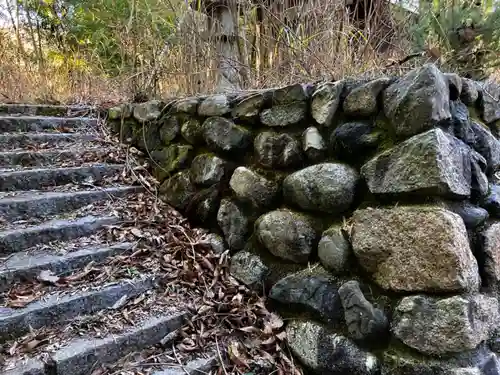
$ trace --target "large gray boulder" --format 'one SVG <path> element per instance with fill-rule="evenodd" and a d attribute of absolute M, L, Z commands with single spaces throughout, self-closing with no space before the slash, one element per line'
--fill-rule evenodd
<path fill-rule="evenodd" d="M 499 318 L 497 298 L 478 295 L 470 297 L 457 296 L 441 299 L 418 295 L 403 298 L 395 309 L 392 325 L 393 334 L 405 344 L 427 355 L 441 355 L 461 352 L 474 349 L 482 342 L 488 339 Z"/>
<path fill-rule="evenodd" d="M 374 281 L 384 289 L 400 292 L 451 292 L 455 293 L 478 290 L 479 284 L 478 264 L 471 251 L 465 226 L 460 216 L 444 209 L 430 206 L 402 206 L 389 209 L 365 209 L 356 211 L 353 216 L 353 225 L 351 242 L 354 253 L 362 267 L 371 274 Z"/>
<path fill-rule="evenodd" d="M 356 187 L 359 177 L 357 171 L 348 165 L 335 163 L 321 163 L 305 168 L 286 177 L 283 183 L 283 194 L 285 199 L 288 203 L 309 211 L 315 211 L 333 214 L 338 214 L 343 212 L 349 208 L 354 199 Z"/>
<path fill-rule="evenodd" d="M 409 137 L 427 130 L 444 121 L 450 120 L 451 116 L 449 102 L 450 98 L 448 84 L 444 76 L 434 64 L 426 64 L 421 67 L 413 70 L 386 88 L 383 95 L 383 103 L 385 115 L 389 118 L 395 133 L 399 137 Z"/>
<path fill-rule="evenodd" d="M 328 322 L 337 323 L 342 315 L 342 306 L 338 292 L 338 288 L 331 280 L 327 272 L 321 268 L 316 268 L 311 270 L 307 269 L 287 276 L 278 281 L 271 289 L 269 295 L 270 298 L 283 304 L 288 307 L 293 306 L 302 310 L 313 314 Z"/>
<path fill-rule="evenodd" d="M 329 331 L 323 326 L 315 322 L 294 320 L 287 325 L 286 331 L 288 344 L 292 352 L 302 364 L 311 369 L 314 374 L 321 375 L 374 375 L 379 373 L 379 363 L 377 358 L 372 354 L 361 349 L 349 339 L 341 335 Z"/>
<path fill-rule="evenodd" d="M 256 208 L 264 208 L 272 205 L 276 198 L 279 191 L 279 186 L 276 182 L 269 180 L 263 176 L 245 167 L 237 167 L 234 171 L 229 182 L 229 186 L 237 198 L 243 202 L 249 203 Z"/>
<path fill-rule="evenodd" d="M 289 134 L 283 133 L 282 134 L 269 131 L 258 133 L 254 141 L 254 150 L 257 161 L 263 166 L 270 168 L 285 168 L 294 166 L 302 161 L 302 157 L 299 142 Z"/>
<path fill-rule="evenodd" d="M 259 240 L 269 252 L 278 257 L 298 263 L 306 263 L 317 244 L 318 234 L 311 219 L 305 215 L 288 210 L 282 209 L 269 212 L 261 216 L 255 224 L 255 234 Z"/>
<path fill-rule="evenodd" d="M 331 126 L 335 115 L 339 106 L 341 95 L 345 85 L 343 81 L 333 82 L 335 83 L 328 82 L 320 86 L 313 94 L 311 104 L 311 113 L 313 118 L 319 125 L 326 126 Z"/>
<path fill-rule="evenodd" d="M 472 166 L 475 160 L 484 160 L 480 155 L 476 153 L 461 141 L 437 128 L 415 136 L 392 148 L 378 155 L 366 163 L 361 170 L 361 174 L 366 180 L 370 191 L 375 194 L 418 194 L 465 198 L 470 196 L 473 182 L 473 175 Z M 484 176 L 480 168 L 474 169 L 475 175 Z"/>
<path fill-rule="evenodd" d="M 203 124 L 203 136 L 206 143 L 216 151 L 237 153 L 235 152 L 243 152 L 251 144 L 251 133 L 246 129 L 240 126 L 236 125 L 230 120 L 220 117 L 209 117 Z"/>

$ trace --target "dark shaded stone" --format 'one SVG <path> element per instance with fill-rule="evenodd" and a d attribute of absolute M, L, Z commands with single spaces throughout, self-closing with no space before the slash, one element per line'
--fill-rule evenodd
<path fill-rule="evenodd" d="M 248 216 L 239 205 L 230 199 L 225 198 L 221 200 L 219 209 L 217 215 L 217 221 L 223 233 L 228 246 L 233 250 L 240 250 L 244 248 L 247 237 L 248 239 L 251 224 Z"/>
<path fill-rule="evenodd" d="M 328 279 L 326 272 L 306 269 L 306 270 L 290 275 L 282 279 L 275 284 L 270 291 L 269 296 L 271 299 L 288 306 L 292 305 L 320 317 L 327 322 L 338 322 L 342 315 L 342 306 L 336 285 Z"/>
<path fill-rule="evenodd" d="M 159 189 L 160 195 L 168 204 L 179 210 L 183 210 L 188 206 L 193 196 L 197 193 L 190 179 L 190 175 L 189 171 L 181 171 L 163 182 Z"/>
<path fill-rule="evenodd" d="M 484 223 L 489 217 L 488 211 L 480 207 L 474 205 L 467 201 L 463 201 L 461 202 L 449 202 L 448 206 L 450 210 L 458 214 L 462 218 L 467 229 L 473 230 Z"/>
<path fill-rule="evenodd" d="M 330 138 L 330 142 L 336 155 L 345 160 L 355 160 L 364 159 L 377 149 L 379 141 L 379 136 L 375 133 L 370 125 L 366 123 L 356 122 L 349 122 L 341 125 L 333 131 Z"/>
<path fill-rule="evenodd" d="M 495 218 L 500 218 L 500 185 L 490 184 L 489 187 L 489 193 L 481 200 L 480 206 L 487 210 L 490 215 Z"/>
<path fill-rule="evenodd" d="M 383 310 L 374 307 L 365 297 L 359 286 L 359 282 L 353 280 L 345 283 L 340 287 L 338 291 L 344 311 L 344 315 L 350 337 L 356 341 L 367 344 L 382 343 L 388 340 L 389 336 L 389 322 Z"/>
<path fill-rule="evenodd" d="M 479 97 L 478 87 L 476 82 L 466 78 L 462 78 L 462 91 L 460 97 L 461 101 L 467 105 L 470 106 L 475 106 L 476 103 Z"/>

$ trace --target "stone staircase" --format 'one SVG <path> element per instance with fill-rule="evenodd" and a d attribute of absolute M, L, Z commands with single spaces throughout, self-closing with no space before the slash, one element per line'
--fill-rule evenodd
<path fill-rule="evenodd" d="M 113 258 L 125 256 L 136 250 L 136 243 L 110 239 L 107 229 L 120 226 L 124 218 L 117 215 L 114 206 L 117 202 L 123 205 L 141 193 L 142 187 L 120 183 L 120 173 L 125 169 L 122 161 L 113 159 L 114 145 L 102 140 L 92 108 L 36 105 L 0 105 L 0 373 L 7 375 L 69 374 L 74 375 L 104 374 L 101 367 L 115 362 L 129 354 L 159 344 L 167 336 L 181 327 L 187 314 L 181 303 L 166 303 L 155 299 L 165 294 L 153 273 L 135 275 L 131 268 L 128 277 L 106 277 L 106 266 Z M 130 301 L 136 304 L 133 317 L 126 308 Z M 197 363 L 206 369 L 209 359 L 199 359 Z M 169 369 L 165 374 L 187 373 L 183 370 Z M 141 308 L 141 298 L 150 300 L 147 308 Z"/>

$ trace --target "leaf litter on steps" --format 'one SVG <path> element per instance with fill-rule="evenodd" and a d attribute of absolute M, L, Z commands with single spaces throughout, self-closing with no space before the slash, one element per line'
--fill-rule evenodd
<path fill-rule="evenodd" d="M 125 357 L 116 363 L 96 369 L 92 375 L 130 374 L 147 374 L 166 365 L 179 365 L 208 352 L 215 353 L 220 362 L 212 374 L 240 374 L 244 373 L 301 375 L 302 371 L 294 362 L 285 344 L 284 324 L 281 318 L 267 309 L 265 297 L 261 297 L 231 277 L 229 270 L 230 255 L 227 251 L 222 254 L 216 253 L 204 242 L 206 231 L 191 228 L 186 219 L 158 199 L 155 194 L 159 183 L 148 174 L 141 153 L 135 149 L 123 146 L 122 150 L 127 168 L 122 181 L 140 183 L 151 193 L 138 194 L 135 201 L 119 205 L 115 208 L 118 214 L 127 219 L 120 225 L 107 228 L 100 234 L 114 241 L 138 241 L 137 249 L 132 255 L 116 257 L 94 268 L 95 275 L 101 275 L 107 267 L 113 278 L 132 268 L 140 272 L 145 269 L 158 278 L 160 289 L 155 291 L 154 306 L 165 297 L 170 305 L 175 301 L 188 307 L 192 316 L 184 327 L 169 339 L 167 347 L 160 345 Z M 9 357 L 26 355 L 26 349 L 18 350 L 19 347 L 28 348 L 28 353 L 43 358 L 43 349 L 65 344 L 57 341 L 62 332 L 111 332 L 117 322 L 122 322 L 135 315 L 134 311 L 145 311 L 128 302 L 118 310 L 102 311 L 99 319 L 82 322 L 71 322 L 64 328 L 43 329 L 3 347 L 3 355 Z M 117 139 L 103 135 L 109 143 L 119 144 Z M 82 280 L 88 281 L 84 269 Z M 144 297 L 144 303 L 150 299 Z"/>

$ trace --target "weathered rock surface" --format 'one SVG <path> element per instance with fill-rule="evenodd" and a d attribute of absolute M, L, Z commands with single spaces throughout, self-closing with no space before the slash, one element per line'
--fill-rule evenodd
<path fill-rule="evenodd" d="M 477 84 L 473 81 L 469 79 L 465 78 L 462 78 L 462 91 L 460 97 L 461 101 L 465 103 L 466 105 L 470 106 L 474 106 L 477 101 L 479 97 L 479 93 L 478 91 Z"/>
<path fill-rule="evenodd" d="M 243 98 L 239 99 L 232 110 L 232 117 L 236 118 L 249 119 L 253 118 L 258 116 L 263 105 L 265 100 L 265 96 L 261 93 L 255 93 L 247 96 Z"/>
<path fill-rule="evenodd" d="M 320 86 L 312 96 L 311 109 L 312 116 L 319 125 L 328 126 L 332 125 L 332 121 L 336 113 L 340 103 L 340 99 L 344 86 L 344 81 L 332 83 L 326 83 Z"/>
<path fill-rule="evenodd" d="M 318 256 L 322 265 L 334 274 L 338 274 L 345 273 L 348 269 L 348 264 L 349 256 L 352 252 L 351 247 L 346 235 L 343 230 L 341 225 L 333 225 L 321 234 L 322 236 L 318 244 Z"/>
<path fill-rule="evenodd" d="M 481 234 L 481 246 L 478 258 L 482 267 L 484 280 L 483 281 L 487 286 L 495 288 L 500 287 L 500 223 L 493 223 L 484 230 Z"/>
<path fill-rule="evenodd" d="M 227 96 L 222 94 L 217 95 L 213 95 L 208 97 L 201 101 L 201 102 L 198 106 L 198 114 L 201 116 L 222 116 L 230 112 L 231 110 L 230 104 Z"/>
<path fill-rule="evenodd" d="M 287 306 L 294 306 L 316 315 L 327 322 L 335 322 L 339 320 L 342 315 L 342 307 L 337 286 L 327 277 L 328 273 L 323 270 L 311 270 L 307 269 L 288 276 L 275 283 L 269 294 L 270 298 Z"/>
<path fill-rule="evenodd" d="M 279 192 L 279 186 L 276 182 L 268 180 L 268 179 L 245 167 L 237 167 L 233 173 L 229 182 L 229 186 L 239 200 L 250 203 L 254 208 L 263 208 L 271 206 L 276 199 Z"/>
<path fill-rule="evenodd" d="M 307 216 L 287 210 L 275 210 L 261 216 L 255 224 L 255 233 L 260 242 L 264 245 L 269 252 L 278 257 L 298 263 L 302 263 L 307 262 L 308 258 L 315 248 L 318 238 L 318 234 L 310 220 Z"/>
<path fill-rule="evenodd" d="M 370 191 L 375 194 L 417 194 L 434 195 L 465 198 L 471 194 L 472 182 L 472 158 L 476 156 L 470 148 L 459 140 L 437 128 L 415 136 L 392 148 L 378 155 L 366 163 L 361 169 L 361 173 L 367 181 Z M 482 174 L 481 170 L 474 172 Z"/>
<path fill-rule="evenodd" d="M 177 101 L 173 106 L 174 110 L 178 112 L 193 114 L 197 113 L 197 109 L 200 101 L 198 98 L 185 98 L 187 99 L 182 99 Z"/>
<path fill-rule="evenodd" d="M 365 160 L 371 153 L 377 149 L 379 141 L 379 136 L 375 133 L 369 124 L 361 122 L 349 122 L 341 125 L 333 131 L 330 138 L 330 142 L 336 155 L 345 160 L 357 160 L 361 159 Z"/>
<path fill-rule="evenodd" d="M 233 250 L 241 250 L 245 245 L 246 240 L 249 234 L 250 224 L 250 220 L 246 213 L 233 201 L 226 198 L 221 200 L 220 207 L 217 214 L 217 221 L 223 233 L 228 246 Z"/>
<path fill-rule="evenodd" d="M 222 117 L 209 117 L 203 124 L 203 136 L 207 144 L 211 147 L 215 149 L 215 151 L 228 152 L 242 152 L 251 144 L 251 135 L 249 131 L 242 127 L 236 125 L 231 121 Z"/>
<path fill-rule="evenodd" d="M 161 101 L 156 100 L 152 100 L 144 103 L 136 104 L 134 106 L 133 112 L 133 116 L 137 121 L 142 122 L 152 121 L 158 119 L 160 116 L 163 105 Z"/>
<path fill-rule="evenodd" d="M 323 138 L 319 130 L 315 127 L 309 127 L 303 132 L 302 137 L 302 144 L 303 150 L 306 156 L 309 161 L 317 163 L 323 160 L 326 155 L 327 148 Z"/>
<path fill-rule="evenodd" d="M 270 168 L 285 168 L 297 165 L 302 161 L 302 157 L 299 142 L 294 138 L 288 134 L 283 133 L 281 134 L 274 132 L 260 132 L 254 140 L 254 150 L 257 161 L 263 166 Z"/>
<path fill-rule="evenodd" d="M 179 133 L 180 129 L 179 121 L 176 116 L 166 116 L 160 120 L 160 126 L 159 130 L 160 136 L 162 140 L 165 144 L 168 144 L 174 140 Z"/>
<path fill-rule="evenodd" d="M 346 114 L 358 116 L 369 116 L 377 113 L 378 109 L 378 98 L 380 93 L 393 81 L 387 77 L 382 77 L 361 85 L 350 92 L 345 99 L 343 103 L 343 109 Z"/>
<path fill-rule="evenodd" d="M 351 341 L 345 337 L 328 331 L 321 325 L 310 321 L 292 321 L 286 328 L 288 343 L 292 352 L 299 360 L 303 364 L 312 370 L 314 374 L 323 375 L 373 375 L 379 373 L 379 363 L 376 357 L 370 353 L 364 351 L 358 347 Z"/>
<path fill-rule="evenodd" d="M 208 186 L 218 183 L 224 178 L 227 177 L 229 170 L 228 163 L 223 159 L 215 155 L 209 153 L 197 155 L 191 163 L 191 173 L 192 181 L 197 184 Z"/>
<path fill-rule="evenodd" d="M 496 83 L 491 79 L 488 79 L 482 86 L 482 119 L 488 124 L 492 123 L 500 119 L 500 85 Z"/>
<path fill-rule="evenodd" d="M 181 171 L 163 182 L 159 190 L 162 198 L 169 204 L 175 208 L 183 211 L 188 205 L 193 196 L 197 193 L 191 181 L 189 171 Z"/>
<path fill-rule="evenodd" d="M 450 93 L 450 100 L 458 100 L 462 92 L 463 82 L 462 84 L 462 79 L 458 74 L 454 73 L 445 73 L 443 74 L 448 84 L 449 89 Z"/>
<path fill-rule="evenodd" d="M 375 307 L 365 297 L 360 288 L 359 282 L 353 280 L 345 283 L 340 287 L 338 291 L 344 311 L 344 315 L 350 337 L 355 341 L 369 343 L 382 343 L 388 339 L 389 335 L 389 322 L 383 310 Z"/>
<path fill-rule="evenodd" d="M 500 169 L 500 141 L 493 135 L 489 129 L 475 121 L 471 121 L 470 125 L 473 136 L 473 141 L 469 144 L 480 154 L 486 159 L 488 170 L 492 172 Z"/>
<path fill-rule="evenodd" d="M 498 372 L 491 372 L 492 366 L 496 360 L 495 355 L 485 348 L 481 347 L 479 349 L 462 353 L 444 357 L 442 359 L 435 357 L 413 355 L 409 353 L 391 350 L 383 353 L 382 358 L 381 375 L 498 375 Z"/>
<path fill-rule="evenodd" d="M 354 253 L 365 270 L 371 274 L 375 282 L 383 288 L 399 292 L 460 292 L 477 290 L 479 285 L 478 265 L 470 249 L 465 226 L 460 216 L 441 208 L 426 206 L 410 206 L 408 207 L 395 207 L 391 209 L 366 209 L 356 211 L 353 216 L 353 231 L 351 240 Z"/>
<path fill-rule="evenodd" d="M 288 103 L 287 104 L 273 105 L 271 108 L 265 109 L 260 113 L 260 121 L 265 125 L 272 127 L 283 127 L 295 124 L 306 118 L 307 109 L 307 102 L 303 101 Z"/>
<path fill-rule="evenodd" d="M 230 271 L 231 275 L 251 289 L 261 291 L 264 286 L 265 280 L 270 271 L 263 261 L 261 260 L 259 256 L 243 250 L 237 253 L 231 258 Z"/>
<path fill-rule="evenodd" d="M 434 64 L 425 64 L 420 68 L 413 70 L 384 90 L 383 101 L 385 115 L 390 119 L 393 128 L 396 134 L 401 137 L 409 137 L 427 130 L 441 122 L 449 120 L 451 117 L 449 103 L 449 89 L 446 79 Z"/>
<path fill-rule="evenodd" d="M 156 177 L 158 180 L 162 181 L 172 173 L 182 168 L 185 168 L 189 163 L 191 159 L 191 155 L 193 150 L 193 146 L 185 145 L 173 144 L 163 149 L 151 152 L 151 158 L 159 165 L 155 165 Z"/>
<path fill-rule="evenodd" d="M 337 214 L 341 213 L 349 208 L 353 201 L 359 177 L 357 171 L 348 165 L 333 163 L 321 163 L 305 168 L 286 177 L 283 183 L 283 194 L 286 201 L 305 210 Z"/>
<path fill-rule="evenodd" d="M 396 308 L 392 325 L 393 334 L 407 345 L 425 354 L 432 355 L 441 355 L 451 353 L 456 353 L 476 348 L 481 342 L 488 339 L 498 319 L 498 302 L 495 298 L 482 295 L 477 295 L 467 298 L 460 296 L 454 296 L 449 298 L 439 299 L 423 296 L 412 296 L 403 298 Z"/>
<path fill-rule="evenodd" d="M 185 120 L 182 124 L 181 129 L 181 134 L 184 139 L 191 144 L 196 145 L 203 141 L 203 130 L 202 125 L 196 118 L 190 118 Z"/>

